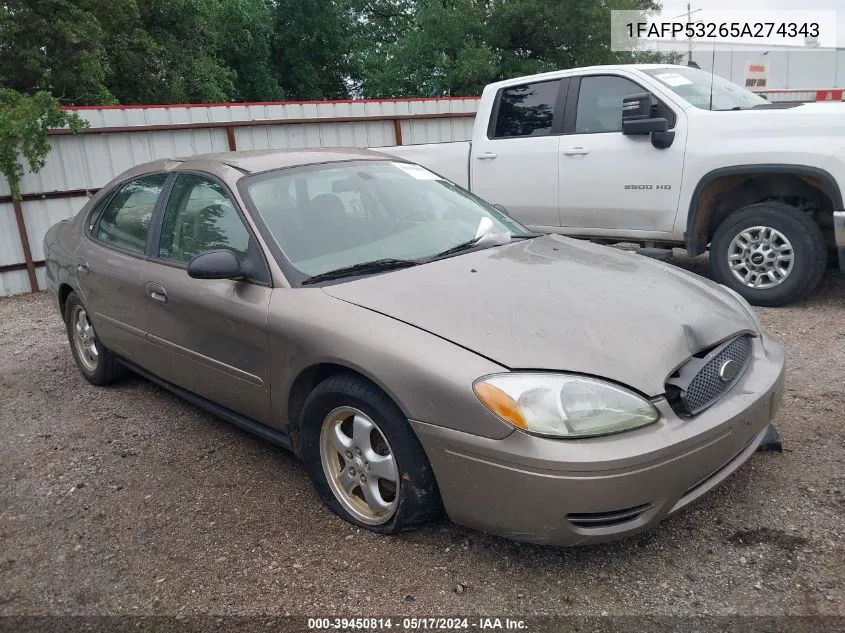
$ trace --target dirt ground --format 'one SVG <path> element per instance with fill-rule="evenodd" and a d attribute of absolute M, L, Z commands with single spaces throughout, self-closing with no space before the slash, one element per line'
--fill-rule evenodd
<path fill-rule="evenodd" d="M 444 523 L 396 537 L 382 537 L 359 531 L 333 516 L 317 499 L 299 462 L 290 454 L 241 431 L 139 378 L 108 388 L 91 387 L 75 369 L 59 316 L 44 294 L 0 299 L 0 594 L 0 615 L 43 614 L 292 614 L 296 615 L 649 614 L 845 614 L 845 275 L 831 274 L 808 300 L 788 308 L 758 310 L 766 327 L 786 348 L 788 364 L 787 392 L 776 422 L 786 450 L 781 454 L 759 453 L 725 485 L 647 533 L 611 545 L 561 550 L 520 544 Z M 701 260 L 679 261 L 695 272 L 707 272 Z"/>

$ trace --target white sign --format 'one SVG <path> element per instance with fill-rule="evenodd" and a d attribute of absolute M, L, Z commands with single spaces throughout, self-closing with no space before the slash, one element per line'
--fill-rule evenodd
<path fill-rule="evenodd" d="M 437 175 L 416 164 L 408 163 L 392 162 L 391 164 L 417 180 L 441 180 L 440 176 Z"/>
<path fill-rule="evenodd" d="M 767 87 L 768 71 L 768 67 L 766 63 L 754 61 L 746 63 L 745 77 L 745 87 L 752 90 L 765 90 Z"/>
<path fill-rule="evenodd" d="M 676 73 L 663 73 L 656 75 L 656 77 L 671 87 L 676 87 L 684 85 L 688 85 L 693 83 L 692 81 Z"/>

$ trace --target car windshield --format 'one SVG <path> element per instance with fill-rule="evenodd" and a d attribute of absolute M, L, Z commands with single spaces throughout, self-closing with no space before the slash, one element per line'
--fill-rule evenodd
<path fill-rule="evenodd" d="M 497 236 L 499 245 L 514 237 L 533 235 L 530 231 L 495 208 L 454 184 L 416 164 L 378 160 L 361 160 L 277 170 L 246 178 L 241 188 L 249 205 L 260 217 L 285 259 L 298 273 L 296 281 L 355 265 L 384 260 L 405 260 L 422 261 L 483 236 Z"/>
<path fill-rule="evenodd" d="M 696 68 L 678 67 L 668 67 L 644 70 L 646 73 L 654 77 L 674 92 L 694 106 L 701 109 L 718 110 L 744 110 L 768 103 L 765 99 L 723 78 Z"/>

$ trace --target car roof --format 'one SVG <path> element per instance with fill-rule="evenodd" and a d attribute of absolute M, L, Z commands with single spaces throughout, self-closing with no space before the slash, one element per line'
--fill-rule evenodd
<path fill-rule="evenodd" d="M 355 160 L 402 160 L 378 152 L 356 148 L 308 148 L 306 149 L 272 149 L 211 153 L 185 157 L 161 159 L 140 165 L 130 170 L 126 175 L 135 175 L 159 171 L 188 170 L 209 171 L 213 173 L 223 173 L 227 167 L 235 169 L 245 174 L 250 174 L 290 167 Z"/>

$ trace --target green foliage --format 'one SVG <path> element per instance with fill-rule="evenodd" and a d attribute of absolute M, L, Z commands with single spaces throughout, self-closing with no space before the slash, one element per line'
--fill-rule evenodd
<path fill-rule="evenodd" d="M 0 5 L 0 86 L 30 93 L 44 89 L 57 97 L 73 103 L 114 103 L 115 99 L 104 81 L 108 72 L 108 62 L 104 46 L 105 32 L 97 19 L 82 3 L 71 0 L 5 0 Z"/>
<path fill-rule="evenodd" d="M 272 64 L 286 97 L 291 99 L 308 100 L 346 98 L 348 94 L 346 83 L 346 50 L 348 25 L 339 2 L 331 0 L 275 0 L 275 25 L 272 42 Z"/>
<path fill-rule="evenodd" d="M 655 54 L 610 51 L 610 10 L 623 9 L 651 12 L 659 8 L 658 0 L 107 0 L 6 0 L 0 4 L 0 85 L 28 94 L 44 90 L 64 102 L 76 104 L 212 102 L 346 98 L 350 96 L 394 97 L 478 94 L 486 83 L 502 78 L 582 65 L 654 60 Z"/>
<path fill-rule="evenodd" d="M 352 4 L 366 18 L 369 41 L 359 41 L 352 54 L 361 91 L 367 96 L 426 96 L 478 94 L 485 84 L 498 79 L 552 70 L 587 65 L 632 62 L 636 54 L 610 51 L 610 18 L 612 9 L 638 10 L 645 13 L 660 9 L 656 0 L 359 0 Z M 396 24 L 402 32 L 398 37 L 391 36 Z"/>
<path fill-rule="evenodd" d="M 434 96 L 454 94 L 477 94 L 496 72 L 497 66 L 493 51 L 485 41 L 487 27 L 485 6 L 475 0 L 460 0 L 412 3 L 399 0 L 396 13 L 383 12 L 379 14 L 396 23 L 403 32 L 395 37 L 386 24 L 370 26 L 371 31 L 386 38 L 380 41 L 361 42 L 354 55 L 357 63 L 360 89 L 368 97 Z"/>
<path fill-rule="evenodd" d="M 69 127 L 72 132 L 77 133 L 89 124 L 75 113 L 61 110 L 57 100 L 45 91 L 38 92 L 31 96 L 25 96 L 13 90 L 0 88 L 0 172 L 7 178 L 13 198 L 20 199 L 20 182 L 24 174 L 24 160 L 32 172 L 37 172 L 44 166 L 46 157 L 50 150 L 48 130 L 57 127 Z"/>

